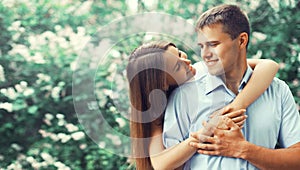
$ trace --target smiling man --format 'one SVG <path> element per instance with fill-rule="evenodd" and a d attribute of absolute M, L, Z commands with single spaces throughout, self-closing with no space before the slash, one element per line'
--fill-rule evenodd
<path fill-rule="evenodd" d="M 199 79 L 191 83 L 183 85 L 172 95 L 165 113 L 164 132 L 164 143 L 166 147 L 170 147 L 182 141 L 188 137 L 202 127 L 202 122 L 207 121 L 211 113 L 233 101 L 237 94 L 244 88 L 252 74 L 252 70 L 247 64 L 247 48 L 249 40 L 250 28 L 248 18 L 240 8 L 234 5 L 220 5 L 209 10 L 201 15 L 197 25 L 198 31 L 198 43 L 201 48 L 201 56 L 208 69 L 208 73 L 204 75 Z M 239 169 L 300 169 L 300 118 L 292 95 L 286 83 L 274 77 L 273 82 L 265 92 L 253 103 L 247 109 L 247 119 L 244 128 L 240 130 L 229 118 L 227 124 L 229 130 L 216 129 L 213 137 L 206 139 L 207 143 L 192 143 L 191 145 L 199 149 L 197 153 L 186 163 L 185 169 L 226 169 L 230 170 Z M 275 149 L 277 142 L 283 149 Z M 196 134 L 193 134 L 195 138 L 200 137 Z"/>

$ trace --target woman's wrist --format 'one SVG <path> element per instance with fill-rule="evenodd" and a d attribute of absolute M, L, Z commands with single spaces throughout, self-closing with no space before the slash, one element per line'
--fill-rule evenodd
<path fill-rule="evenodd" d="M 239 102 L 235 100 L 226 107 L 229 107 L 231 111 L 235 111 L 241 109 L 246 109 L 246 104 L 242 102 Z"/>

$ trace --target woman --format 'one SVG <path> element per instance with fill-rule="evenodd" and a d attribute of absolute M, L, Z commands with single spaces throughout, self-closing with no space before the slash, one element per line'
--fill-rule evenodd
<path fill-rule="evenodd" d="M 129 82 L 131 107 L 131 123 L 130 127 L 132 142 L 132 152 L 135 159 L 137 169 L 174 169 L 181 166 L 187 160 L 196 152 L 195 148 L 188 145 L 191 142 L 196 140 L 191 137 L 172 148 L 165 149 L 162 142 L 162 135 L 163 113 L 169 96 L 174 89 L 187 81 L 192 81 L 195 77 L 197 70 L 190 65 L 190 61 L 186 59 L 187 57 L 185 53 L 178 50 L 174 44 L 165 42 L 153 42 L 141 46 L 133 51 L 129 59 L 127 70 L 127 78 Z M 252 76 L 248 83 L 243 90 L 230 105 L 226 106 L 220 114 L 225 114 L 241 127 L 246 118 L 244 114 L 246 108 L 257 98 L 264 92 L 271 82 L 278 69 L 278 65 L 274 62 L 269 60 L 261 61 L 254 60 L 249 62 L 250 66 L 255 68 Z M 210 135 L 208 129 L 203 129 L 199 130 L 205 135 Z"/>

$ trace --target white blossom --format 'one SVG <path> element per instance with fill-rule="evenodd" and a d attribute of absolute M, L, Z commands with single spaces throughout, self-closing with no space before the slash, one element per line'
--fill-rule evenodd
<path fill-rule="evenodd" d="M 14 100 L 18 97 L 18 93 L 13 89 L 15 88 L 10 87 L 6 89 L 1 89 L 0 92 L 1 93 L 7 97 L 12 100 Z"/>
<path fill-rule="evenodd" d="M 30 156 L 26 158 L 26 161 L 32 164 L 33 163 L 37 161 L 31 156 Z"/>
<path fill-rule="evenodd" d="M 54 161 L 54 166 L 56 166 L 58 170 L 71 170 L 71 169 L 61 162 L 60 161 L 56 161 L 55 163 Z"/>
<path fill-rule="evenodd" d="M 34 93 L 34 89 L 30 88 L 26 88 L 28 89 L 24 90 L 23 95 L 25 96 L 29 96 L 33 94 Z"/>
<path fill-rule="evenodd" d="M 57 135 L 52 133 L 49 133 L 49 137 L 54 141 L 58 141 L 59 139 Z"/>
<path fill-rule="evenodd" d="M 5 78 L 4 68 L 0 65 L 0 82 L 5 82 L 6 79 Z"/>
<path fill-rule="evenodd" d="M 116 122 L 118 123 L 121 128 L 123 128 L 126 124 L 125 120 L 122 118 L 116 118 Z"/>
<path fill-rule="evenodd" d="M 61 119 L 60 118 L 57 124 L 58 126 L 62 126 L 65 125 L 66 121 L 65 123 L 65 120 Z"/>
<path fill-rule="evenodd" d="M 9 31 L 18 31 L 21 25 L 21 21 L 20 20 L 16 20 L 18 21 L 13 22 L 11 26 L 9 27 L 8 28 Z"/>
<path fill-rule="evenodd" d="M 260 41 L 264 41 L 267 37 L 267 35 L 263 33 L 259 32 L 253 32 L 252 34 L 254 38 L 258 39 Z"/>
<path fill-rule="evenodd" d="M 106 134 L 106 137 L 110 139 L 114 145 L 118 145 L 117 146 L 122 144 L 121 140 L 120 140 L 119 136 L 111 134 Z"/>
<path fill-rule="evenodd" d="M 279 0 L 267 0 L 269 4 L 276 12 L 279 11 L 280 6 L 279 8 L 279 2 L 280 4 Z"/>
<path fill-rule="evenodd" d="M 87 144 L 80 144 L 79 148 L 82 150 L 86 149 L 87 148 Z"/>
<path fill-rule="evenodd" d="M 29 50 L 25 45 L 19 44 L 12 44 L 12 49 L 7 53 L 10 55 L 14 55 L 18 54 L 24 57 L 24 59 L 28 60 L 26 61 L 30 60 L 30 54 Z"/>
<path fill-rule="evenodd" d="M 60 31 L 62 29 L 61 25 L 55 25 L 55 27 L 54 28 L 56 32 Z"/>
<path fill-rule="evenodd" d="M 90 1 L 86 1 L 81 4 L 79 8 L 75 11 L 74 15 L 82 15 L 88 13 L 90 11 L 93 1 L 89 0 Z"/>
<path fill-rule="evenodd" d="M 117 58 L 121 57 L 121 53 L 118 51 L 113 49 L 113 50 L 110 51 L 110 54 L 113 56 L 111 57 Z"/>
<path fill-rule="evenodd" d="M 15 86 L 15 90 L 16 89 L 18 93 L 22 93 L 24 90 L 20 84 L 16 84 Z"/>
<path fill-rule="evenodd" d="M 63 133 L 60 133 L 56 136 L 58 136 L 59 139 L 60 137 L 61 142 L 64 143 L 68 142 L 71 138 L 71 136 L 69 135 L 67 135 Z"/>
<path fill-rule="evenodd" d="M 60 94 L 61 88 L 57 86 L 53 88 L 51 93 L 51 97 L 54 99 L 58 99 L 60 96 Z"/>
<path fill-rule="evenodd" d="M 56 113 L 56 118 L 59 119 L 64 119 L 65 116 L 62 114 L 58 113 L 57 115 Z"/>
<path fill-rule="evenodd" d="M 22 170 L 22 166 L 19 162 L 15 162 L 11 164 L 7 167 L 7 170 Z"/>
<path fill-rule="evenodd" d="M 0 154 L 0 161 L 3 161 L 4 160 L 4 156 Z"/>
<path fill-rule="evenodd" d="M 79 132 L 72 133 L 71 136 L 73 140 L 77 141 L 84 138 L 85 134 L 83 132 L 79 131 Z"/>
<path fill-rule="evenodd" d="M 32 61 L 37 64 L 45 64 L 46 62 L 46 61 L 43 56 L 40 52 L 36 52 L 33 56 L 30 57 L 30 61 Z"/>
<path fill-rule="evenodd" d="M 70 132 L 74 132 L 79 130 L 80 129 L 76 126 L 70 123 L 67 123 L 65 126 L 69 133 Z"/>
<path fill-rule="evenodd" d="M 74 61 L 70 63 L 70 67 L 71 71 L 75 71 L 77 67 L 75 66 L 77 66 L 77 62 L 75 61 Z"/>
<path fill-rule="evenodd" d="M 29 84 L 25 81 L 21 81 L 20 84 L 23 88 L 26 88 L 28 85 Z"/>
<path fill-rule="evenodd" d="M 15 143 L 13 143 L 12 142 L 11 147 L 17 151 L 21 151 L 22 149 L 23 148 L 19 145 Z"/>
<path fill-rule="evenodd" d="M 46 130 L 40 129 L 38 132 L 43 136 L 41 137 L 45 137 L 44 138 L 49 136 L 48 132 L 44 131 Z"/>
<path fill-rule="evenodd" d="M 13 110 L 13 104 L 11 103 L 6 102 L 4 103 L 0 103 L 0 109 L 3 109 L 9 112 L 12 112 Z"/>
<path fill-rule="evenodd" d="M 106 144 L 104 141 L 100 141 L 102 142 L 99 142 L 98 146 L 101 148 L 105 148 Z"/>
<path fill-rule="evenodd" d="M 48 163 L 51 164 L 54 162 L 54 159 L 49 153 L 43 152 L 39 155 Z"/>
<path fill-rule="evenodd" d="M 49 113 L 46 113 L 45 116 L 46 119 L 50 121 L 55 117 L 51 114 Z"/>
<path fill-rule="evenodd" d="M 48 75 L 41 73 L 37 74 L 37 76 L 38 78 L 36 82 L 37 84 L 41 84 L 43 82 L 49 82 L 51 79 L 52 78 Z"/>

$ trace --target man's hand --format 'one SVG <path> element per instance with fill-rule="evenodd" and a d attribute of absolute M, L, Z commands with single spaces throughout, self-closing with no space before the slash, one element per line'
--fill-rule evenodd
<path fill-rule="evenodd" d="M 241 154 L 243 153 L 243 143 L 247 142 L 244 138 L 239 126 L 234 123 L 230 118 L 224 116 L 223 120 L 228 128 L 228 130 L 224 130 L 224 127 L 219 128 L 219 127 L 215 128 L 213 137 L 207 137 L 203 138 L 203 136 L 200 136 L 196 133 L 192 133 L 191 136 L 199 140 L 201 139 L 199 137 L 202 137 L 201 141 L 205 142 L 203 143 L 191 142 L 190 145 L 197 148 L 198 149 L 198 153 L 203 154 L 210 155 L 214 155 L 230 157 L 241 158 Z"/>

